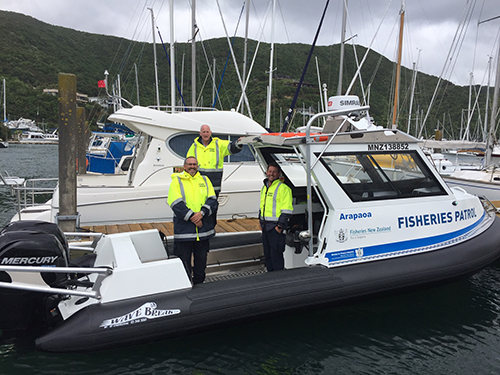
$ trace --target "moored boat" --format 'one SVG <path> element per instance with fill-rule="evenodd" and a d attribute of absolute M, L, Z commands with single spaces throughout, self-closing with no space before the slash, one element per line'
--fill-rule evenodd
<path fill-rule="evenodd" d="M 58 144 L 58 136 L 56 132 L 52 133 L 45 133 L 38 131 L 27 131 L 20 134 L 19 139 L 19 143 L 36 144 Z"/>
<path fill-rule="evenodd" d="M 109 119 L 123 124 L 138 134 L 142 132 L 141 143 L 135 146 L 132 157 L 122 161 L 128 163 L 117 166 L 127 172 L 122 174 L 93 174 L 78 175 L 77 184 L 77 208 L 80 226 L 133 223 L 163 222 L 172 220 L 172 212 L 166 201 L 168 189 L 172 173 L 182 166 L 187 151 L 203 124 L 209 124 L 215 136 L 236 141 L 241 136 L 262 134 L 266 130 L 251 119 L 237 112 L 231 111 L 207 111 L 170 113 L 140 106 L 118 110 Z M 258 208 L 252 204 L 253 199 L 258 199 L 263 172 L 248 148 L 244 147 L 240 153 L 229 156 L 224 165 L 222 188 L 219 198 L 218 219 L 230 219 L 235 214 L 250 217 L 256 217 Z M 41 220 L 54 222 L 59 211 L 59 191 L 57 187 L 47 204 L 23 208 L 12 220 Z M 23 201 L 19 206 L 26 207 Z"/>
<path fill-rule="evenodd" d="M 89 243 L 92 254 L 67 268 L 68 246 L 55 229 L 36 222 L 12 223 L 0 236 L 1 287 L 12 289 L 2 294 L 0 306 L 9 306 L 0 316 L 0 326 L 17 323 L 21 312 L 42 311 L 38 315 L 25 318 L 40 321 L 44 332 L 36 341 L 38 349 L 50 351 L 90 351 L 178 336 L 292 310 L 339 304 L 380 295 L 444 283 L 469 275 L 487 266 L 500 257 L 500 224 L 493 207 L 487 202 L 458 189 L 448 187 L 418 146 L 416 139 L 402 132 L 369 126 L 367 106 L 312 116 L 305 133 L 267 134 L 245 137 L 240 142 L 250 146 L 263 166 L 275 161 L 283 171 L 282 181 L 291 187 L 294 200 L 293 213 L 287 233 L 287 246 L 284 254 L 286 270 L 267 273 L 243 265 L 248 255 L 243 246 L 225 245 L 225 251 L 232 251 L 237 259 L 227 263 L 210 282 L 192 286 L 179 259 L 167 253 L 159 233 L 155 230 L 105 235 Z M 29 291 L 38 305 L 36 309 L 13 308 L 16 288 Z M 322 134 L 310 134 L 310 123 L 320 116 L 330 116 Z M 393 168 L 377 163 L 389 155 L 399 155 L 405 162 Z M 344 129 L 344 124 L 357 125 L 365 130 Z M 40 292 L 48 296 L 39 300 Z"/>

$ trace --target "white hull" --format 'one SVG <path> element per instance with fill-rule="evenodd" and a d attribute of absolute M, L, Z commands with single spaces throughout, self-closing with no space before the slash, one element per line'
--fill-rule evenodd
<path fill-rule="evenodd" d="M 483 171 L 459 171 L 450 176 L 443 177 L 444 179 L 450 187 L 459 187 L 471 194 L 485 197 L 491 201 L 500 201 L 500 180 L 495 179 L 495 175 L 491 179 L 491 171 L 490 173 Z"/>
<path fill-rule="evenodd" d="M 80 216 L 80 226 L 116 224 L 145 223 L 172 221 L 174 215 L 166 202 L 170 179 L 168 178 L 162 186 L 118 187 L 81 187 L 77 189 L 78 197 L 77 210 Z M 230 183 L 224 184 L 219 198 L 218 219 L 230 219 L 234 217 L 257 217 L 259 205 L 260 186 L 263 178 L 254 179 L 240 182 L 238 189 L 226 190 L 225 185 L 236 185 Z M 56 189 L 51 204 L 23 210 L 21 220 L 40 220 L 54 222 L 59 209 L 58 189 Z M 260 176 L 262 172 L 257 164 L 243 168 L 249 175 Z M 18 214 L 12 220 L 19 220 Z M 118 175 L 117 177 L 127 177 Z"/>
<path fill-rule="evenodd" d="M 181 142 L 187 142 L 182 137 L 187 135 L 194 139 L 202 123 L 210 124 L 215 135 L 219 136 L 215 131 L 224 136 L 231 135 L 235 141 L 240 135 L 263 134 L 266 130 L 252 120 L 236 112 L 196 112 L 174 115 L 142 107 L 118 111 L 113 115 L 115 121 L 123 123 L 138 132 L 144 131 L 155 137 L 148 143 L 145 138 L 137 150 L 137 164 L 131 166 L 127 175 L 84 174 L 77 177 L 77 209 L 80 226 L 138 223 L 171 221 L 174 216 L 166 201 L 172 173 L 182 170 L 185 152 L 175 148 Z M 233 217 L 254 217 L 258 216 L 260 188 L 265 175 L 256 161 L 234 162 L 229 161 L 224 164 L 222 186 L 219 202 L 218 219 L 229 219 Z M 21 220 L 41 220 L 55 222 L 59 207 L 59 191 L 57 187 L 52 198 L 46 205 L 27 208 L 21 211 Z M 17 213 L 12 220 L 20 220 Z"/>

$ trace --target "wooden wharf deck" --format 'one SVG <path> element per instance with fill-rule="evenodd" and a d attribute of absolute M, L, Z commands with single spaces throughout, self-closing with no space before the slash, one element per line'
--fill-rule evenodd
<path fill-rule="evenodd" d="M 171 236 L 174 234 L 173 229 L 173 222 L 158 222 L 156 223 L 144 223 L 122 224 L 88 226 L 82 228 L 92 232 L 108 234 L 119 233 L 152 229 L 157 229 L 166 235 Z M 235 218 L 237 219 L 217 220 L 216 231 L 218 233 L 228 233 L 248 231 L 260 231 L 260 226 L 257 218 Z"/>

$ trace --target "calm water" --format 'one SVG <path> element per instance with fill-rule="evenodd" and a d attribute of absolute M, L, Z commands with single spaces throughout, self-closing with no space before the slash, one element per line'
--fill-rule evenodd
<path fill-rule="evenodd" d="M 0 172 L 3 176 L 10 175 L 27 179 L 44 178 L 58 178 L 58 145 L 40 145 L 10 144 L 8 149 L 0 149 Z M 0 186 L 0 228 L 6 225 L 16 213 L 15 198 L 11 195 L 10 188 L 4 186 Z"/>
<path fill-rule="evenodd" d="M 446 286 L 363 302 L 347 306 L 293 314 L 173 340 L 167 340 L 146 345 L 88 354 L 54 354 L 37 352 L 30 337 L 13 338 L 4 333 L 0 337 L 0 374 L 276 374 L 500 374 L 500 261 L 473 276 Z M 12 145 L 9 150 L 0 150 L 0 168 L 23 177 L 57 177 L 57 147 Z M 10 198 L 1 190 L 2 208 L 2 224 L 6 222 L 4 212 Z"/>

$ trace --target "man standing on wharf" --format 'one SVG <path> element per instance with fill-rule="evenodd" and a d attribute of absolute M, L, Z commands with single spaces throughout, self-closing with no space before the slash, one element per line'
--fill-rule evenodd
<path fill-rule="evenodd" d="M 199 172 L 203 175 L 208 176 L 212 183 L 217 197 L 218 197 L 221 190 L 224 157 L 241 151 L 242 147 L 228 140 L 222 140 L 216 137 L 212 137 L 212 132 L 210 127 L 206 124 L 201 126 L 199 134 L 201 134 L 193 142 L 187 153 L 187 156 L 193 156 L 199 161 Z"/>
<path fill-rule="evenodd" d="M 200 175 L 198 171 L 198 160 L 193 157 L 187 157 L 184 162 L 184 172 L 172 174 L 172 180 L 169 189 L 167 202 L 174 213 L 174 254 L 180 257 L 193 284 L 203 283 L 209 249 L 209 239 L 215 235 L 213 215 L 217 206 L 217 201 L 211 181 L 208 177 Z M 191 258 L 194 254 L 194 268 L 191 267 Z"/>
<path fill-rule="evenodd" d="M 284 259 L 283 255 L 285 248 L 285 235 L 284 230 L 287 230 L 288 222 L 293 213 L 292 194 L 290 187 L 279 180 L 281 174 L 281 170 L 277 163 L 272 162 L 268 166 L 266 174 L 267 178 L 264 181 L 264 185 L 261 189 L 259 219 L 262 232 L 262 238 L 265 260 L 265 264 L 268 272 L 280 270 L 284 270 Z"/>

